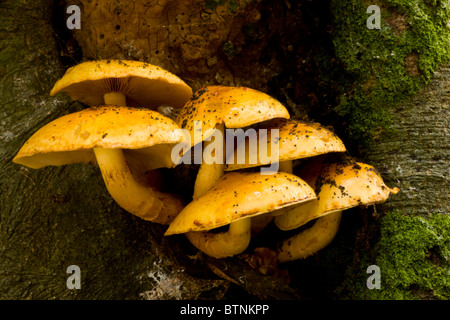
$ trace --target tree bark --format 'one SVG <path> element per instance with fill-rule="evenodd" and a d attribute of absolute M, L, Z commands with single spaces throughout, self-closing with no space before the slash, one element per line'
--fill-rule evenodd
<path fill-rule="evenodd" d="M 364 151 L 365 157 L 378 168 L 389 185 L 398 187 L 402 190 L 383 206 L 389 210 L 395 209 L 413 215 L 422 215 L 426 216 L 433 213 L 449 213 L 449 176 L 450 140 L 448 132 L 449 123 L 450 79 L 450 66 L 446 65 L 437 70 L 431 80 L 426 87 L 409 99 L 390 109 L 390 116 L 392 120 L 392 132 L 377 141 L 371 149 Z"/>
<path fill-rule="evenodd" d="M 387 202 L 377 206 L 375 212 L 371 211 L 348 218 L 347 224 L 343 229 L 335 246 L 342 248 L 346 242 L 353 252 L 353 258 L 347 261 L 342 282 L 337 285 L 335 292 L 337 296 L 343 299 L 450 299 L 450 283 L 448 279 L 450 264 L 448 253 L 450 246 L 449 184 L 448 165 L 450 150 L 450 140 L 448 136 L 450 91 L 450 65 L 443 65 L 435 72 L 429 83 L 412 97 L 403 101 L 389 110 L 392 121 L 392 132 L 377 140 L 371 148 L 362 151 L 365 161 L 374 165 L 381 173 L 387 185 L 399 187 L 400 191 Z M 381 273 L 381 290 L 368 290 L 364 281 L 370 276 L 366 271 L 370 265 L 378 266 Z"/>

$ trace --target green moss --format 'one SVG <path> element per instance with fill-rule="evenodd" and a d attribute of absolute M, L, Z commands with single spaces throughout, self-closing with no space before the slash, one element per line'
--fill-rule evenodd
<path fill-rule="evenodd" d="M 342 83 L 343 91 L 336 109 L 339 115 L 348 120 L 348 134 L 350 139 L 358 143 L 366 144 L 371 141 L 376 131 L 389 129 L 389 108 L 403 99 L 413 94 L 428 81 L 438 66 L 450 60 L 450 28 L 446 25 L 450 19 L 450 9 L 447 1 L 378 0 L 369 3 L 360 0 L 340 1 L 331 0 L 331 8 L 334 19 L 333 42 L 336 56 L 345 69 L 347 81 Z M 381 29 L 369 29 L 365 23 L 371 14 L 366 12 L 368 5 L 377 4 L 381 10 Z"/>
<path fill-rule="evenodd" d="M 235 55 L 237 51 L 235 47 L 231 41 L 228 41 L 223 44 L 222 49 L 223 51 L 229 59 L 232 59 Z"/>
<path fill-rule="evenodd" d="M 351 268 L 352 277 L 348 277 L 349 281 L 337 291 L 341 297 L 356 299 L 394 299 L 398 300 L 427 299 L 450 299 L 450 215 L 435 214 L 428 217 L 414 217 L 396 212 L 392 212 L 382 218 L 380 223 L 381 237 L 372 252 L 366 252 L 355 270 Z M 373 264 L 379 266 L 381 274 L 381 289 L 367 289 L 366 280 L 370 275 L 366 273 L 367 267 Z"/>

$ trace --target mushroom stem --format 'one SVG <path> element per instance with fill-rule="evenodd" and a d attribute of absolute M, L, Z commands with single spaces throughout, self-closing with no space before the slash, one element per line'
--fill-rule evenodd
<path fill-rule="evenodd" d="M 303 231 L 300 233 L 282 241 L 278 247 L 278 261 L 281 263 L 300 259 L 304 259 L 322 249 L 331 243 L 338 231 L 342 214 L 342 210 L 339 210 L 325 216 L 318 218 L 312 227 Z"/>
<path fill-rule="evenodd" d="M 191 243 L 201 251 L 212 257 L 219 259 L 221 258 L 230 257 L 241 253 L 246 250 L 250 242 L 251 232 L 250 228 L 251 226 L 251 218 L 244 218 L 230 223 L 228 231 L 219 233 L 207 232 L 196 232 L 192 231 L 185 234 Z"/>
<path fill-rule="evenodd" d="M 137 182 L 134 178 L 129 168 L 121 149 L 105 149 L 97 147 L 93 149 L 106 186 L 110 194 L 117 203 L 125 210 L 145 220 L 152 221 L 158 218 L 158 215 L 164 211 L 164 209 L 178 210 L 178 206 L 173 203 L 168 208 L 161 198 L 164 198 L 160 192 L 154 190 L 150 187 L 145 187 Z"/>
<path fill-rule="evenodd" d="M 217 161 L 206 163 L 202 156 L 202 162 L 196 177 L 195 185 L 194 186 L 193 199 L 195 199 L 202 195 L 211 188 L 214 184 L 224 173 L 224 164 L 225 156 L 223 150 L 219 150 L 215 149 L 214 152 L 222 152 L 215 157 L 220 161 Z M 218 130 L 221 135 L 218 136 L 224 137 L 224 133 L 225 129 L 223 124 L 218 124 L 215 130 Z M 203 150 L 213 143 L 217 143 L 217 141 L 211 141 L 213 140 L 205 142 Z M 219 145 L 223 147 L 225 143 L 220 142 Z"/>
<path fill-rule="evenodd" d="M 276 215 L 279 215 L 285 213 L 290 208 L 282 208 L 284 209 L 277 210 L 273 212 L 268 213 L 264 215 L 256 216 L 252 218 L 251 218 L 253 222 L 251 228 L 253 233 L 256 234 L 263 230 L 264 229 L 272 222 Z M 293 161 L 291 160 L 288 160 L 284 161 L 280 161 L 279 164 L 278 171 L 280 172 L 293 173 Z"/>
<path fill-rule="evenodd" d="M 210 256 L 218 259 L 233 256 L 242 253 L 249 246 L 251 235 L 251 218 L 244 218 L 230 223 L 228 231 L 219 233 L 207 232 L 189 232 L 185 234 L 189 241 L 200 250 Z M 194 189 L 193 199 L 196 199 L 208 191 L 224 174 L 224 164 L 225 158 L 224 149 L 220 150 L 215 149 L 215 152 L 222 152 L 219 155 L 219 162 L 207 164 L 203 160 L 196 178 Z M 224 137 L 225 128 L 223 124 L 218 124 L 215 129 L 220 131 L 222 137 Z M 213 141 L 206 141 L 205 148 L 210 145 Z M 225 143 L 221 145 L 224 147 Z"/>
<path fill-rule="evenodd" d="M 160 201 L 162 202 L 163 206 L 162 210 L 156 218 L 151 221 L 157 223 L 164 225 L 169 225 L 184 207 L 184 201 L 178 196 L 174 194 L 154 191 Z"/>
<path fill-rule="evenodd" d="M 103 99 L 104 97 L 104 103 L 107 105 L 126 106 L 126 95 L 121 92 L 110 92 L 105 94 L 104 93 Z"/>
<path fill-rule="evenodd" d="M 319 200 L 315 200 L 293 208 L 289 208 L 282 213 L 283 216 L 278 217 L 275 221 L 278 228 L 285 231 L 294 229 L 298 228 L 307 223 L 324 215 L 324 213 L 319 206 Z"/>

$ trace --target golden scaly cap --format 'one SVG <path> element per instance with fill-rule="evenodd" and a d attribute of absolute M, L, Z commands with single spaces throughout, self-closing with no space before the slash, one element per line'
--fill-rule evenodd
<path fill-rule="evenodd" d="M 200 197 L 194 200 L 183 209 L 171 224 L 165 234 L 167 235 L 197 231 L 211 230 L 231 223 L 236 220 L 255 216 L 269 212 L 288 206 L 299 204 L 316 198 L 314 191 L 307 183 L 293 174 L 285 173 L 277 173 L 270 175 L 264 175 L 257 173 L 230 172 L 225 174 L 215 183 L 213 187 Z"/>
<path fill-rule="evenodd" d="M 185 105 L 181 110 L 176 120 L 180 127 L 189 131 L 191 136 L 191 145 L 194 145 L 210 137 L 218 124 L 223 124 L 228 128 L 242 128 L 274 118 L 289 118 L 290 116 L 287 109 L 277 100 L 262 92 L 250 88 L 242 87 L 214 86 L 208 86 L 196 91 L 193 96 Z M 196 128 L 195 121 L 200 121 L 202 128 L 202 132 L 195 132 Z"/>
<path fill-rule="evenodd" d="M 192 96 L 192 90 L 185 82 L 175 75 L 166 70 L 154 65 L 145 62 L 124 60 L 99 60 L 84 62 L 68 69 L 62 78 L 57 81 L 50 93 L 52 96 L 60 92 L 65 92 L 73 99 L 91 106 L 105 104 L 104 95 L 113 92 L 120 92 L 126 96 L 126 105 L 146 107 L 154 109 L 162 105 L 166 105 L 176 107 L 182 107 L 187 100 Z"/>

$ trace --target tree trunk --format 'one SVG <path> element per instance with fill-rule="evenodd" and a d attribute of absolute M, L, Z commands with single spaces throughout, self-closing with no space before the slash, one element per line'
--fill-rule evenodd
<path fill-rule="evenodd" d="M 396 106 L 391 108 L 390 113 L 392 120 L 392 132 L 377 141 L 374 147 L 364 152 L 367 160 L 378 168 L 389 185 L 399 187 L 402 191 L 383 206 L 389 210 L 395 209 L 409 214 L 427 216 L 433 213 L 449 213 L 449 179 L 450 139 L 447 131 L 449 126 L 450 76 L 450 66 L 446 65 L 437 70 L 430 82 L 426 87 L 411 98 Z"/>
<path fill-rule="evenodd" d="M 448 300 L 450 296 L 450 260 L 448 254 L 450 248 L 449 177 L 450 140 L 448 134 L 450 102 L 450 66 L 446 65 L 437 70 L 428 84 L 416 94 L 390 110 L 392 121 L 392 132 L 377 141 L 372 148 L 364 151 L 365 159 L 379 169 L 387 184 L 399 187 L 400 192 L 383 205 L 376 208 L 380 215 L 365 219 L 357 233 L 355 245 L 355 254 L 351 265 L 346 272 L 355 275 L 354 281 L 347 278 L 337 291 L 344 297 L 362 299 L 441 299 Z M 377 265 L 380 269 L 382 284 L 382 290 L 368 290 L 363 283 L 369 275 L 365 270 L 371 265 Z"/>

